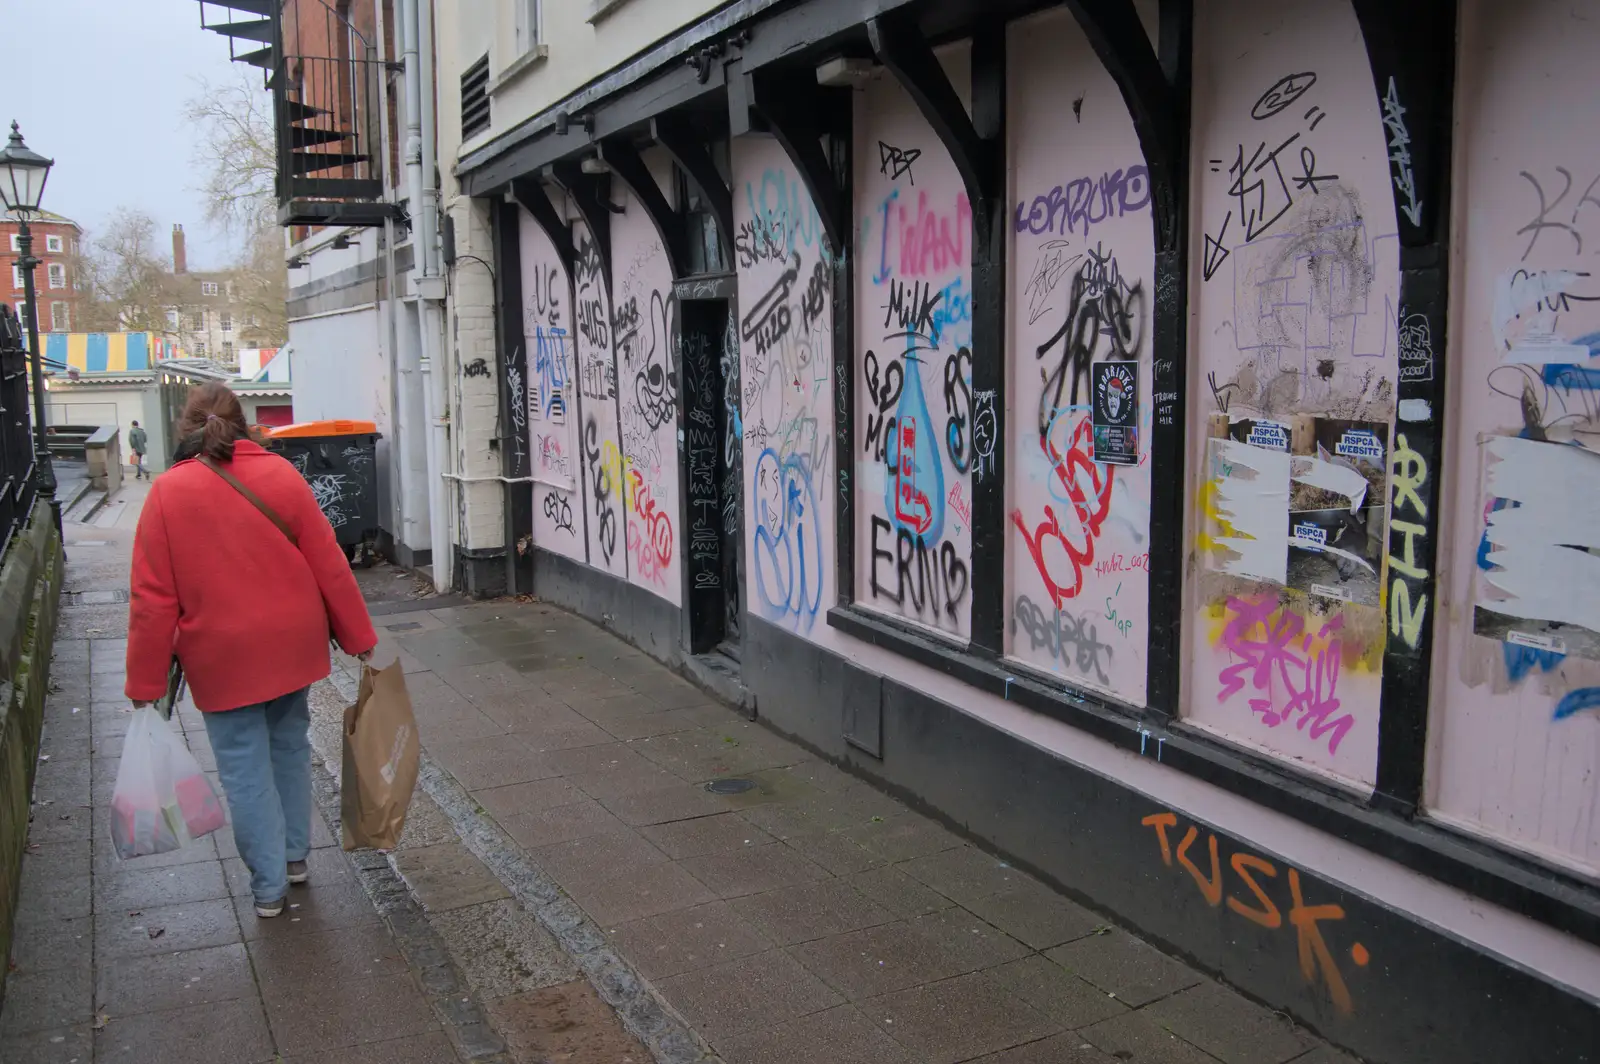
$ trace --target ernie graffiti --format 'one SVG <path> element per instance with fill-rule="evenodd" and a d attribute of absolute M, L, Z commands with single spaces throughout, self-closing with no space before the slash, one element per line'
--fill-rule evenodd
<path fill-rule="evenodd" d="M 1277 931 L 1287 926 L 1294 930 L 1299 971 L 1308 986 L 1322 985 L 1335 1008 L 1345 1016 L 1354 1012 L 1354 1001 L 1337 957 L 1347 956 L 1356 968 L 1365 968 L 1371 961 L 1369 949 L 1357 940 L 1338 952 L 1328 943 L 1329 936 L 1338 941 L 1347 912 L 1337 903 L 1308 904 L 1300 870 L 1288 865 L 1281 880 L 1277 863 L 1240 849 L 1232 853 L 1226 863 L 1233 876 L 1225 874 L 1217 835 L 1206 831 L 1205 853 L 1190 856 L 1203 831 L 1190 823 L 1173 845 L 1181 821 L 1174 812 L 1161 812 L 1142 817 L 1140 825 L 1154 829 L 1162 863 L 1168 868 L 1179 867 L 1189 876 L 1209 907 L 1218 908 L 1225 904 L 1228 910 L 1264 930 Z"/>

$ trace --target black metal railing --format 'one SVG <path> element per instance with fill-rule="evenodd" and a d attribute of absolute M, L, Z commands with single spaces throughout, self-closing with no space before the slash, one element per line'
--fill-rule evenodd
<path fill-rule="evenodd" d="M 4 556 L 12 540 L 29 519 L 36 495 L 35 455 L 28 378 L 28 357 L 21 324 L 9 306 L 0 303 L 0 541 L 0 559 Z"/>

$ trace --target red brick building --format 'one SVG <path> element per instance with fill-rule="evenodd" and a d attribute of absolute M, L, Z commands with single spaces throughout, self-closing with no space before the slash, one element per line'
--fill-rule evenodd
<path fill-rule="evenodd" d="M 80 294 L 76 273 L 81 230 L 78 224 L 67 218 L 43 210 L 29 221 L 33 238 L 33 254 L 41 263 L 35 268 L 34 281 L 38 302 L 38 327 L 41 332 L 69 332 L 79 327 Z M 0 296 L 26 321 L 25 299 L 22 272 L 15 262 L 20 254 L 18 222 L 10 212 L 0 215 L 0 249 L 8 266 L 0 280 Z"/>

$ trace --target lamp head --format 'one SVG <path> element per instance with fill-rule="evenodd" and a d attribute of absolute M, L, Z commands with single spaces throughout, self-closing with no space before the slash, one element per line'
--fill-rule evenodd
<path fill-rule="evenodd" d="M 53 160 L 46 158 L 31 150 L 24 142 L 17 122 L 13 121 L 8 144 L 0 153 L 0 198 L 7 210 L 26 215 L 39 211 L 45 185 Z"/>

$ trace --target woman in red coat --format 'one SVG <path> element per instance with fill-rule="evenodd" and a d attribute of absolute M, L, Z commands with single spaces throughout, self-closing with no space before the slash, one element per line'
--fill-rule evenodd
<path fill-rule="evenodd" d="M 163 696 L 173 655 L 181 662 L 195 705 L 202 711 L 230 809 L 237 847 L 249 869 L 257 915 L 271 918 L 285 911 L 289 884 L 306 882 L 311 813 L 308 687 L 330 674 L 330 637 L 347 653 L 368 660 L 377 641 L 366 606 L 333 531 L 295 467 L 254 442 L 235 394 L 220 382 L 194 388 L 178 425 L 180 462 L 153 482 L 139 521 L 134 547 L 125 694 L 138 705 Z"/>

